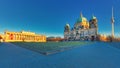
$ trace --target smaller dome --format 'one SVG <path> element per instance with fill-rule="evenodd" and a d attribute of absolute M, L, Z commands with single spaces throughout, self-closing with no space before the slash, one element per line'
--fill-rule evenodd
<path fill-rule="evenodd" d="M 70 25 L 68 24 L 65 25 L 65 30 L 63 31 L 68 32 L 70 31 Z"/>
<path fill-rule="evenodd" d="M 70 27 L 69 23 L 68 25 L 67 23 L 66 26 Z"/>
<path fill-rule="evenodd" d="M 68 24 L 66 24 L 65 27 L 65 29 L 70 29 L 70 25 Z"/>
<path fill-rule="evenodd" d="M 96 17 L 94 16 L 92 16 L 92 19 L 96 19 Z"/>

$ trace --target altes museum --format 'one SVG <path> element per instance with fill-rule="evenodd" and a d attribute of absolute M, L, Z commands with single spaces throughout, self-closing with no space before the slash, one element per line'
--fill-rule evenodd
<path fill-rule="evenodd" d="M 70 25 L 68 24 L 65 25 L 64 32 L 64 39 L 67 40 L 96 40 L 98 32 L 97 19 L 95 16 L 91 16 L 93 17 L 89 20 L 89 23 L 88 21 L 82 14 L 81 12 L 80 16 L 75 23 L 73 27 L 74 28 L 70 28 Z"/>
<path fill-rule="evenodd" d="M 40 35 L 36 34 L 33 32 L 27 32 L 23 31 L 19 32 L 14 32 L 6 31 L 5 30 L 4 35 L 0 35 L 0 40 L 4 42 L 46 42 L 46 36 L 44 35 Z"/>

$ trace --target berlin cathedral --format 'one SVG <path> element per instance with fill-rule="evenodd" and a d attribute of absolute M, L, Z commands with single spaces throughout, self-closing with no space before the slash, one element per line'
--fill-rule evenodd
<path fill-rule="evenodd" d="M 75 23 L 73 27 L 74 28 L 70 28 L 70 25 L 68 24 L 65 25 L 64 32 L 64 39 L 67 40 L 96 40 L 97 38 L 98 31 L 97 18 L 95 16 L 91 16 L 93 17 L 89 20 L 89 23 L 88 21 L 82 14 L 81 12 L 80 16 Z"/>

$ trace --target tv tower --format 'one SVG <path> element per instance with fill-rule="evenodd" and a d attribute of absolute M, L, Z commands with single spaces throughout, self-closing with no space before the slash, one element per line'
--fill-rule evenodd
<path fill-rule="evenodd" d="M 112 40 L 114 37 L 114 19 L 113 10 L 113 6 L 112 9 L 112 17 L 111 21 L 112 25 Z"/>

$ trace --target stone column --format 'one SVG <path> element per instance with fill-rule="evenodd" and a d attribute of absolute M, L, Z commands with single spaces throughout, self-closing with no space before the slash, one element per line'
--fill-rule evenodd
<path fill-rule="evenodd" d="M 15 40 L 15 32 L 13 35 L 13 40 Z"/>

